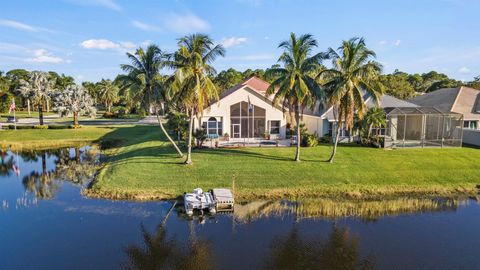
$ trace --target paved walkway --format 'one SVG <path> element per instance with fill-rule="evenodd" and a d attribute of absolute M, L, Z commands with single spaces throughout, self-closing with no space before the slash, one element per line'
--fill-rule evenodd
<path fill-rule="evenodd" d="M 156 116 L 148 116 L 139 120 L 117 119 L 112 119 L 90 120 L 81 120 L 79 121 L 81 125 L 156 125 L 158 122 Z M 59 115 L 57 114 L 52 115 L 44 116 L 44 125 L 68 125 L 72 124 L 72 120 L 64 121 L 58 121 Z M 39 125 L 39 120 L 37 116 L 32 118 L 19 118 L 17 124 L 18 125 Z M 13 123 L 0 123 L 0 125 L 10 125 Z"/>

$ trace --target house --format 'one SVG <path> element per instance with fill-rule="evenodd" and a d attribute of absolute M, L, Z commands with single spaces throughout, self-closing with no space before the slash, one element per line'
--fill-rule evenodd
<path fill-rule="evenodd" d="M 452 112 L 462 114 L 464 118 L 464 129 L 480 129 L 480 90 L 479 90 L 463 86 L 462 87 L 441 89 L 413 98 L 411 102 L 420 106 L 433 106 L 444 112 Z"/>
<path fill-rule="evenodd" d="M 283 139 L 287 138 L 289 128 L 295 125 L 293 120 L 288 111 L 284 113 L 281 107 L 272 102 L 273 96 L 267 96 L 266 92 L 270 84 L 254 76 L 243 81 L 237 85 L 222 92 L 218 100 L 205 109 L 201 117 L 195 121 L 194 128 L 196 129 L 202 127 L 207 131 L 208 136 L 213 138 L 220 137 L 227 133 L 231 140 L 259 139 L 268 134 L 271 139 Z M 309 133 L 315 134 L 319 137 L 327 135 L 333 135 L 335 128 L 336 117 L 332 107 L 325 107 L 318 103 L 314 110 L 305 109 L 301 122 L 306 125 L 305 126 Z M 389 108 L 417 107 L 417 105 L 398 99 L 388 95 L 384 95 L 379 101 L 380 108 Z M 377 106 L 371 97 L 364 96 L 367 107 Z M 340 133 L 342 140 L 349 137 L 348 131 L 342 129 Z"/>

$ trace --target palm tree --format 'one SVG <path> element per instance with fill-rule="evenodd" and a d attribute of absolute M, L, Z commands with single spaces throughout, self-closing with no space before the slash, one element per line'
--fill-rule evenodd
<path fill-rule="evenodd" d="M 167 88 L 163 77 L 160 73 L 161 69 L 165 66 L 168 55 L 155 45 L 151 45 L 147 47 L 146 51 L 141 48 L 137 49 L 136 54 L 127 53 L 127 57 L 131 60 L 131 64 L 124 64 L 120 67 L 129 74 L 125 75 L 121 75 L 116 78 L 130 93 L 129 96 L 136 100 L 139 100 L 144 110 L 148 112 L 155 99 L 163 103 L 168 101 L 167 94 Z M 183 154 L 176 144 L 171 138 L 163 126 L 162 121 L 158 115 L 158 110 L 156 110 L 157 118 L 160 126 L 163 132 L 174 147 L 181 158 Z"/>
<path fill-rule="evenodd" d="M 343 41 L 342 45 L 336 51 L 330 47 L 327 54 L 332 61 L 333 68 L 321 71 L 316 78 L 323 81 L 323 85 L 327 92 L 329 105 L 333 106 L 333 110 L 336 120 L 336 127 L 333 151 L 328 161 L 333 162 L 336 152 L 340 134 L 340 129 L 343 125 L 349 131 L 353 126 L 353 118 L 356 111 L 361 120 L 365 112 L 365 98 L 366 94 L 372 96 L 373 100 L 378 103 L 379 99 L 383 93 L 383 87 L 377 80 L 382 68 L 381 64 L 373 60 L 376 56 L 375 52 L 367 48 L 363 38 L 353 38 L 347 41 Z"/>
<path fill-rule="evenodd" d="M 203 113 L 204 108 L 213 100 L 218 100 L 218 90 L 211 79 L 217 71 L 210 65 L 217 57 L 225 55 L 225 50 L 221 44 L 214 45 L 212 39 L 206 35 L 202 34 L 194 34 L 180 38 L 178 43 L 179 49 L 174 55 L 174 61 L 170 64 L 175 70 L 172 88 L 175 94 L 175 99 L 183 104 L 187 111 L 189 118 L 188 151 L 185 164 L 192 164 L 191 154 L 194 119 L 198 115 Z"/>
<path fill-rule="evenodd" d="M 48 101 L 51 94 L 55 91 L 54 88 L 55 82 L 50 79 L 50 75 L 45 72 L 36 71 L 32 71 L 29 75 L 27 80 L 21 80 L 18 91 L 25 97 L 34 99 L 38 107 L 39 115 L 39 119 L 40 125 L 44 125 L 43 118 L 43 103 Z"/>
<path fill-rule="evenodd" d="M 313 36 L 308 34 L 302 35 L 297 38 L 295 34 L 291 33 L 290 39 L 282 42 L 278 47 L 284 49 L 283 54 L 279 57 L 278 62 L 282 63 L 283 67 L 272 68 L 268 71 L 270 75 L 274 74 L 279 77 L 275 79 L 267 90 L 266 95 L 274 94 L 273 103 L 281 103 L 284 110 L 287 109 L 294 112 L 297 131 L 297 140 L 295 161 L 300 161 L 300 144 L 301 140 L 300 123 L 301 117 L 305 108 L 314 108 L 318 100 L 322 98 L 322 93 L 317 82 L 315 81 L 313 73 L 319 69 L 323 54 L 319 53 L 311 56 L 312 50 L 317 47 L 317 43 Z"/>
<path fill-rule="evenodd" d="M 110 114 L 113 104 L 119 100 L 118 94 L 119 90 L 119 88 L 115 83 L 110 80 L 106 80 L 102 79 L 97 85 L 99 93 L 100 100 L 104 103 L 107 110 Z"/>
<path fill-rule="evenodd" d="M 367 134 L 367 138 L 370 139 L 371 137 L 371 133 L 373 128 L 377 128 L 377 133 L 375 134 L 378 141 L 378 128 L 384 127 L 386 124 L 386 120 L 385 111 L 381 108 L 377 107 L 373 107 L 368 110 L 364 116 L 362 121 L 364 122 L 367 129 L 368 129 Z"/>

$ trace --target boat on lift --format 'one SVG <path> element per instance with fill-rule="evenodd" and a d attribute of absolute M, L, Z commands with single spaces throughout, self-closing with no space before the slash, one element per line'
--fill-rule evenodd
<path fill-rule="evenodd" d="M 193 215 L 195 210 L 203 211 L 207 211 L 211 214 L 214 214 L 218 211 L 233 211 L 234 205 L 234 200 L 232 192 L 228 189 L 216 188 L 207 192 L 203 192 L 202 188 L 195 188 L 192 193 L 184 193 L 184 205 L 185 211 L 189 216 Z"/>

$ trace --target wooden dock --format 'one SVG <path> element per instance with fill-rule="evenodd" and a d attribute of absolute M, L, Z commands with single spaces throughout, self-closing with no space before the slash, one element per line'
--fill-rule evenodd
<path fill-rule="evenodd" d="M 216 188 L 212 190 L 212 192 L 213 196 L 216 203 L 216 208 L 217 212 L 226 211 L 233 211 L 234 209 L 234 198 L 232 193 L 231 190 L 227 189 L 220 188 Z"/>

